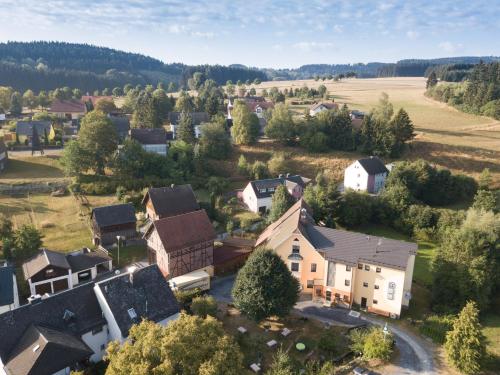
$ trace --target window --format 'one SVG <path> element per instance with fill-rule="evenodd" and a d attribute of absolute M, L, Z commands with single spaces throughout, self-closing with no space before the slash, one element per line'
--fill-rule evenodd
<path fill-rule="evenodd" d="M 368 283 L 367 282 L 363 282 L 363 287 L 368 287 Z"/>
<path fill-rule="evenodd" d="M 376 270 L 377 273 L 381 273 L 381 268 L 379 267 L 377 267 Z"/>
<path fill-rule="evenodd" d="M 300 245 L 297 243 L 292 245 L 292 253 L 295 254 L 299 254 L 300 252 Z"/>
<path fill-rule="evenodd" d="M 349 272 L 351 271 L 351 266 L 347 265 L 346 266 L 346 271 Z"/>
<path fill-rule="evenodd" d="M 127 309 L 129 310 L 127 311 L 130 318 L 131 319 L 133 320 L 137 318 L 137 314 L 134 308 L 129 308 L 131 309 Z"/>
<path fill-rule="evenodd" d="M 378 304 L 378 301 L 377 300 L 373 300 L 373 304 Z"/>
<path fill-rule="evenodd" d="M 331 291 L 326 291 L 326 293 L 325 297 L 327 301 L 331 301 L 331 295 L 332 295 Z"/>
<path fill-rule="evenodd" d="M 379 289 L 379 285 L 374 285 L 374 289 Z"/>
<path fill-rule="evenodd" d="M 316 272 L 317 266 L 317 264 L 315 263 L 311 263 L 311 272 Z"/>
<path fill-rule="evenodd" d="M 294 263 L 296 262 L 292 263 L 291 264 L 291 271 L 294 272 L 298 272 L 299 270 L 299 263 Z"/>
<path fill-rule="evenodd" d="M 394 300 L 396 284 L 393 282 L 389 282 L 388 286 L 387 297 L 388 300 Z"/>
<path fill-rule="evenodd" d="M 365 265 L 365 267 L 364 267 L 366 271 L 369 271 L 370 270 L 370 266 L 369 265 Z"/>
<path fill-rule="evenodd" d="M 313 288 L 314 282 L 313 280 L 307 280 L 307 288 Z"/>
<path fill-rule="evenodd" d="M 346 279 L 345 282 L 345 286 L 350 286 L 350 280 Z"/>
<path fill-rule="evenodd" d="M 362 264 L 358 264 L 358 269 L 360 269 L 360 271 L 363 267 L 363 265 Z"/>

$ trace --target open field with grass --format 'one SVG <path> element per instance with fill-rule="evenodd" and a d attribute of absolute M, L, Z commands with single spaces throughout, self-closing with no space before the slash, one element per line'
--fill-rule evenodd
<path fill-rule="evenodd" d="M 57 156 L 26 156 L 23 151 L 22 156 L 18 153 L 9 153 L 9 161 L 5 172 L 0 175 L 0 183 L 10 184 L 29 183 L 38 183 L 62 181 L 66 179 L 63 173 Z"/>
<path fill-rule="evenodd" d="M 69 195 L 62 197 L 53 197 L 48 194 L 40 194 L 38 195 L 30 195 L 22 197 L 11 197 L 0 195 L 0 212 L 13 220 L 14 226 L 18 227 L 24 224 L 29 224 L 33 225 L 41 231 L 44 236 L 43 245 L 51 250 L 64 251 L 62 252 L 71 251 L 86 246 L 92 246 L 90 228 L 88 222 L 88 209 L 81 210 L 79 205 L 73 196 Z M 109 204 L 115 202 L 115 196 L 89 196 L 89 208 Z"/>
<path fill-rule="evenodd" d="M 399 78 L 359 79 L 349 79 L 338 82 L 306 80 L 265 82 L 255 87 L 258 93 L 265 88 L 277 87 L 282 90 L 286 88 L 303 86 L 314 87 L 324 84 L 337 102 L 347 104 L 350 108 L 367 111 L 376 105 L 382 91 L 387 93 L 396 110 L 401 107 L 406 109 L 415 125 L 417 136 L 410 151 L 403 158 L 415 159 L 422 158 L 454 170 L 469 174 L 476 175 L 486 166 L 493 172 L 496 185 L 500 187 L 500 121 L 491 118 L 463 113 L 445 104 L 435 101 L 424 96 L 425 88 L 425 78 Z M 303 113 L 303 107 L 298 106 L 297 113 Z"/>

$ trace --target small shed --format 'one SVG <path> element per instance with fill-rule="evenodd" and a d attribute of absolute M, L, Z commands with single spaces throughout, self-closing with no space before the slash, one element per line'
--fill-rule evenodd
<path fill-rule="evenodd" d="M 138 237 L 136 226 L 136 219 L 134 206 L 128 202 L 127 204 L 122 204 L 99 207 L 92 209 L 92 216 L 93 242 L 96 245 L 111 245 L 117 242 L 117 236 L 123 237 L 126 239 L 134 239 Z"/>
<path fill-rule="evenodd" d="M 220 275 L 227 274 L 235 271 L 242 267 L 252 252 L 255 244 L 255 240 L 231 237 L 222 241 L 222 245 L 214 247 L 214 275 Z"/>

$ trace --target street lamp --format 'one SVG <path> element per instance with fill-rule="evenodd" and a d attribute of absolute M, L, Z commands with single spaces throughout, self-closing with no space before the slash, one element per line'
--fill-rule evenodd
<path fill-rule="evenodd" d="M 386 321 L 384 328 L 383 327 L 384 340 L 386 340 L 386 337 L 389 332 L 387 325 L 387 323 Z"/>
<path fill-rule="evenodd" d="M 120 244 L 122 239 L 124 239 L 125 238 L 119 235 L 117 237 L 116 235 L 117 243 L 118 252 L 117 260 L 118 268 L 120 264 Z"/>

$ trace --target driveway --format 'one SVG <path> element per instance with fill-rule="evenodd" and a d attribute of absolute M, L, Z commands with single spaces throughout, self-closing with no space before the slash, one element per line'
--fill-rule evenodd
<path fill-rule="evenodd" d="M 388 330 L 394 334 L 399 355 L 395 362 L 385 369 L 383 375 L 429 375 L 434 373 L 433 368 L 433 355 L 418 338 L 402 330 L 394 324 L 388 323 Z M 375 324 L 381 326 L 385 325 L 386 321 L 371 315 L 363 314 L 358 319 L 349 315 L 350 310 L 338 308 L 330 308 L 324 307 L 320 304 L 309 301 L 301 301 L 295 307 L 295 311 L 300 314 L 310 318 L 314 318 L 323 322 L 351 327 L 355 327 L 370 324 Z M 232 302 L 231 291 L 235 279 L 235 275 L 231 275 L 226 277 L 216 278 L 212 281 L 210 295 L 214 296 L 217 300 L 228 303 Z"/>

